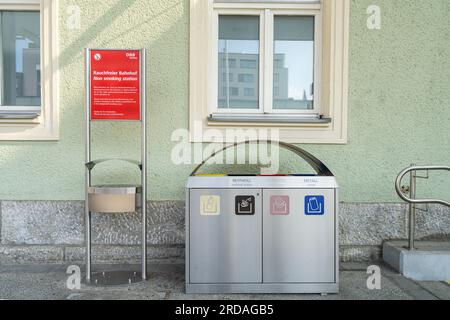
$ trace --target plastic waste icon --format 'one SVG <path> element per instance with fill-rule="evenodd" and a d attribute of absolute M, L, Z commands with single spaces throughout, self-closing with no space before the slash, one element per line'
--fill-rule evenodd
<path fill-rule="evenodd" d="M 323 215 L 324 213 L 324 197 L 322 196 L 307 196 L 305 199 L 306 214 L 309 215 Z"/>

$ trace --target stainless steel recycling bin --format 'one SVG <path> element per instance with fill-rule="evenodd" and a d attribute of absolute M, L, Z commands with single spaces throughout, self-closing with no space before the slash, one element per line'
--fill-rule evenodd
<path fill-rule="evenodd" d="M 186 266 L 186 293 L 339 293 L 338 201 L 338 183 L 326 166 L 310 154 L 292 145 L 280 143 L 280 147 L 289 149 L 309 163 L 316 171 L 317 175 L 239 176 L 222 175 L 197 175 L 197 169 L 188 180 L 187 186 L 186 219 L 187 223 Z"/>

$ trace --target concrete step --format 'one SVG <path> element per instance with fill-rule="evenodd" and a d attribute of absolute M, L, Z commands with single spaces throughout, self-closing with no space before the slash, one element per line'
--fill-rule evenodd
<path fill-rule="evenodd" d="M 446 282 L 450 280 L 450 241 L 420 241 L 416 242 L 416 250 L 411 251 L 407 248 L 408 244 L 407 241 L 390 241 L 383 244 L 383 260 L 401 274 L 410 279 L 418 281 L 444 281 Z"/>

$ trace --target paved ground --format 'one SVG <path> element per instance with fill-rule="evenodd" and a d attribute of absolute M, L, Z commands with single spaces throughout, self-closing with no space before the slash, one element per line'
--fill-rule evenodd
<path fill-rule="evenodd" d="M 71 291 L 66 288 L 66 266 L 0 266 L 0 299 L 9 299 L 16 300 L 20 299 L 33 300 L 37 299 L 64 300 L 76 300 L 157 299 L 193 299 L 197 300 L 210 299 L 228 300 L 233 299 L 263 300 L 267 299 L 300 300 L 310 299 L 317 300 L 323 299 L 362 300 L 371 300 L 388 299 L 401 300 L 424 299 L 441 299 L 450 300 L 450 285 L 446 283 L 418 283 L 405 278 L 397 274 L 390 267 L 382 266 L 382 290 L 369 290 L 366 285 L 367 275 L 367 265 L 358 263 L 346 263 L 341 266 L 341 293 L 337 295 L 322 296 L 318 295 L 184 295 L 184 266 L 180 264 L 157 264 L 149 266 L 150 278 L 148 282 L 128 286 L 101 288 L 90 287 L 83 285 L 81 290 Z M 138 268 L 130 266 L 103 267 L 103 270 L 121 270 Z"/>

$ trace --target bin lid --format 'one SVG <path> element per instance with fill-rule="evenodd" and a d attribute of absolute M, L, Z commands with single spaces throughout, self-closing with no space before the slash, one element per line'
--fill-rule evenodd
<path fill-rule="evenodd" d="M 118 195 L 130 195 L 140 193 L 142 189 L 141 186 L 133 185 L 98 185 L 100 186 L 96 186 L 90 187 L 88 189 L 88 193 L 91 194 L 102 194 L 107 195 L 105 194 Z"/>
<path fill-rule="evenodd" d="M 327 176 L 227 176 L 219 177 L 209 176 L 193 176 L 188 178 L 187 187 L 189 189 L 250 189 L 254 188 L 259 189 L 261 188 L 266 189 L 274 188 L 289 189 L 294 189 L 298 188 L 305 189 L 335 189 L 339 188 L 338 184 L 335 177 Z"/>

